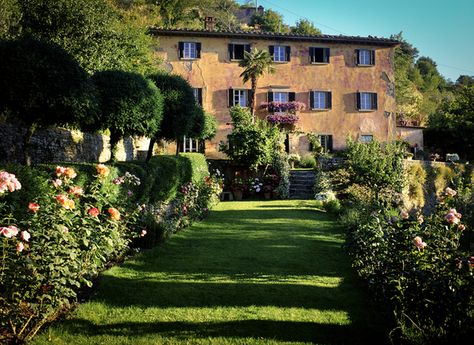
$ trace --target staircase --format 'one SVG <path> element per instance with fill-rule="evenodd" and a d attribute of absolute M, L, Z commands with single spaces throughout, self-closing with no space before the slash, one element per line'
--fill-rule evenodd
<path fill-rule="evenodd" d="M 314 194 L 313 189 L 315 177 L 315 170 L 290 170 L 290 199 L 314 199 Z"/>

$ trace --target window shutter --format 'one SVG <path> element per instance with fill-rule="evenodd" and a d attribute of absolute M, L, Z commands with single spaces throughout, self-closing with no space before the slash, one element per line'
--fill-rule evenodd
<path fill-rule="evenodd" d="M 291 57 L 291 48 L 290 46 L 286 46 L 286 61 L 290 61 Z"/>
<path fill-rule="evenodd" d="M 204 155 L 205 151 L 205 140 L 201 140 L 203 139 L 199 140 L 198 147 L 198 151 L 199 153 L 203 153 Z"/>
<path fill-rule="evenodd" d="M 202 88 L 199 88 L 198 91 L 198 102 L 202 107 L 203 102 L 202 95 Z"/>
<path fill-rule="evenodd" d="M 308 92 L 310 93 L 310 109 L 314 109 L 315 108 L 314 103 L 314 92 L 312 91 Z"/>
<path fill-rule="evenodd" d="M 273 92 L 268 92 L 267 94 L 267 98 L 268 102 L 273 102 Z"/>
<path fill-rule="evenodd" d="M 370 53 L 370 59 L 371 65 L 375 65 L 375 50 L 371 50 Z"/>
<path fill-rule="evenodd" d="M 357 109 L 360 110 L 361 108 L 361 93 L 359 92 L 356 93 L 357 105 Z"/>
<path fill-rule="evenodd" d="M 375 109 L 376 111 L 377 107 L 377 93 L 373 93 L 372 96 L 372 109 Z"/>
<path fill-rule="evenodd" d="M 234 93 L 232 88 L 230 88 L 228 94 L 228 106 L 231 107 L 234 105 Z"/>
<path fill-rule="evenodd" d="M 324 55 L 323 60 L 325 63 L 329 63 L 330 61 L 330 48 L 325 48 L 324 51 Z"/>
<path fill-rule="evenodd" d="M 290 102 L 294 102 L 295 100 L 295 92 L 289 92 L 288 95 L 288 101 Z"/>
<path fill-rule="evenodd" d="M 178 140 L 177 142 L 178 148 L 178 152 L 185 152 L 185 147 L 183 146 L 184 142 L 186 139 L 186 137 L 183 137 L 182 140 Z"/>
<path fill-rule="evenodd" d="M 246 44 L 245 46 L 244 44 L 244 50 L 249 53 L 250 53 L 251 49 L 251 45 L 250 44 Z"/>
<path fill-rule="evenodd" d="M 228 47 L 229 54 L 229 58 L 230 60 L 234 59 L 234 44 L 229 44 Z"/>
<path fill-rule="evenodd" d="M 358 49 L 355 50 L 356 54 L 356 64 L 359 65 L 360 63 L 360 50 Z"/>
<path fill-rule="evenodd" d="M 179 45 L 179 58 L 183 58 L 184 54 L 184 42 L 179 42 L 178 47 Z"/>
<path fill-rule="evenodd" d="M 326 136 L 328 137 L 327 148 L 328 151 L 332 151 L 333 149 L 333 136 L 331 135 Z"/>
<path fill-rule="evenodd" d="M 310 47 L 309 49 L 310 61 L 311 63 L 315 62 L 315 49 L 314 47 Z"/>
<path fill-rule="evenodd" d="M 201 58 L 201 43 L 197 42 L 199 43 L 196 43 L 196 56 L 197 58 Z"/>
<path fill-rule="evenodd" d="M 273 62 L 274 60 L 274 46 L 272 45 L 270 46 L 269 47 L 269 54 L 271 55 Z"/>
<path fill-rule="evenodd" d="M 331 92 L 327 92 L 326 95 L 326 105 L 327 109 L 331 109 L 332 107 L 332 94 Z"/>
<path fill-rule="evenodd" d="M 247 91 L 246 106 L 248 107 L 250 106 L 250 102 L 253 96 L 252 90 L 250 89 L 245 90 Z"/>

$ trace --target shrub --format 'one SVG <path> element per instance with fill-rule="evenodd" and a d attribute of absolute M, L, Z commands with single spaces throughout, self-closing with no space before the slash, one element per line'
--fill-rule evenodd
<path fill-rule="evenodd" d="M 316 166 L 316 161 L 315 157 L 311 154 L 305 154 L 301 159 L 299 163 L 299 165 L 303 168 L 315 168 Z"/>
<path fill-rule="evenodd" d="M 438 194 L 442 192 L 446 187 L 452 184 L 452 180 L 454 179 L 455 175 L 454 171 L 449 166 L 442 164 L 435 166 L 432 171 L 434 175 L 434 182 L 436 194 Z"/>
<path fill-rule="evenodd" d="M 460 248 L 460 242 L 466 227 L 460 221 L 461 215 L 451 207 L 454 201 L 451 192 L 447 190 L 444 201 L 427 220 L 415 214 L 411 216 L 403 211 L 395 217 L 387 211 L 373 212 L 368 222 L 360 225 L 349 235 L 348 244 L 349 252 L 353 259 L 353 265 L 361 276 L 365 279 L 383 301 L 391 301 L 403 338 L 408 337 L 416 343 L 428 343 L 444 341 L 458 341 L 467 340 L 467 334 L 471 331 L 474 317 L 470 308 L 474 302 L 473 290 L 474 286 L 474 258 Z"/>
<path fill-rule="evenodd" d="M 341 204 L 339 200 L 334 197 L 332 198 L 328 197 L 328 199 L 324 201 L 323 202 L 323 207 L 325 211 L 332 214 L 337 215 L 341 212 Z"/>
<path fill-rule="evenodd" d="M 424 192 L 424 186 L 426 182 L 427 174 L 424 168 L 421 164 L 409 164 L 406 168 L 405 175 L 406 173 L 406 183 L 404 192 L 405 198 L 405 206 L 409 209 L 415 208 L 419 209 L 423 207 L 425 203 Z"/>

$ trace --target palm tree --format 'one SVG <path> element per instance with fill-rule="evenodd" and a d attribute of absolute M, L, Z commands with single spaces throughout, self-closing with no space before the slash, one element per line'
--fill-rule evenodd
<path fill-rule="evenodd" d="M 251 81 L 251 94 L 249 98 L 249 107 L 253 117 L 253 121 L 255 121 L 254 109 L 255 101 L 255 97 L 257 86 L 257 79 L 265 73 L 274 73 L 275 69 L 272 65 L 273 61 L 272 56 L 266 51 L 255 48 L 250 52 L 244 52 L 244 59 L 239 62 L 239 66 L 244 68 L 244 71 L 239 76 L 243 78 L 243 82 L 246 83 L 247 81 Z"/>

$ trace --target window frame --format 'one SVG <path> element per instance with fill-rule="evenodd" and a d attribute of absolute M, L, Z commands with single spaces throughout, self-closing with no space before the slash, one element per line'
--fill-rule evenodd
<path fill-rule="evenodd" d="M 373 142 L 374 138 L 374 135 L 372 134 L 360 134 L 359 139 L 360 142 L 363 143 L 368 143 Z M 370 138 L 370 140 L 365 140 L 368 138 Z"/>
<path fill-rule="evenodd" d="M 321 90 L 313 90 L 311 91 L 310 92 L 310 109 L 316 111 L 323 111 L 332 109 L 332 93 L 331 91 Z M 316 107 L 316 94 L 323 94 L 324 96 L 324 103 L 325 107 L 323 108 Z"/>
<path fill-rule="evenodd" d="M 249 101 L 250 91 L 249 89 L 239 88 L 232 88 L 228 90 L 229 94 L 229 108 L 231 107 L 238 106 L 244 108 L 248 108 L 249 106 Z M 241 103 L 242 95 L 244 96 L 244 105 L 243 107 Z M 236 104 L 236 95 L 238 95 L 238 104 Z"/>
<path fill-rule="evenodd" d="M 309 47 L 309 53 L 310 63 L 316 65 L 325 65 L 330 63 L 330 48 L 326 47 Z M 316 50 L 322 50 L 322 61 L 316 61 Z"/>
<path fill-rule="evenodd" d="M 273 45 L 269 46 L 269 52 L 271 56 L 274 63 L 286 63 L 290 62 L 291 58 L 291 47 L 286 45 Z M 279 58 L 277 61 L 275 58 L 277 49 Z M 283 60 L 280 60 L 280 59 L 283 55 Z"/>
<path fill-rule="evenodd" d="M 193 87 L 193 94 L 197 104 L 199 104 L 201 107 L 203 103 L 202 94 L 202 88 L 197 88 Z"/>
<path fill-rule="evenodd" d="M 201 43 L 199 42 L 187 41 L 182 41 L 178 43 L 179 49 L 179 58 L 182 60 L 193 60 L 200 59 L 201 57 Z"/>
<path fill-rule="evenodd" d="M 366 67 L 376 66 L 375 65 L 375 50 L 373 49 L 369 49 L 363 48 L 365 49 L 356 49 L 356 54 L 357 54 L 356 58 L 356 62 L 357 66 Z M 363 53 L 366 52 L 369 54 L 366 57 L 367 61 L 361 61 L 362 53 Z"/>
<path fill-rule="evenodd" d="M 245 55 L 245 51 L 250 52 L 251 48 L 251 45 L 247 43 L 229 43 L 228 48 L 229 56 L 229 60 L 232 61 L 240 61 L 244 59 Z M 235 55 L 235 46 L 242 46 L 243 49 L 241 58 L 236 58 Z"/>
<path fill-rule="evenodd" d="M 327 152 L 333 151 L 333 135 L 331 134 L 320 134 L 318 135 L 319 139 L 319 142 L 322 148 Z M 323 136 L 324 138 L 324 145 L 323 142 Z"/>
<path fill-rule="evenodd" d="M 378 110 L 378 96 L 376 92 L 360 91 L 358 91 L 356 95 L 357 101 L 357 110 L 360 112 L 372 112 Z M 363 107 L 363 95 L 365 96 L 369 95 L 370 96 L 369 100 L 370 108 Z M 366 105 L 368 101 L 364 100 L 364 105 Z"/>

